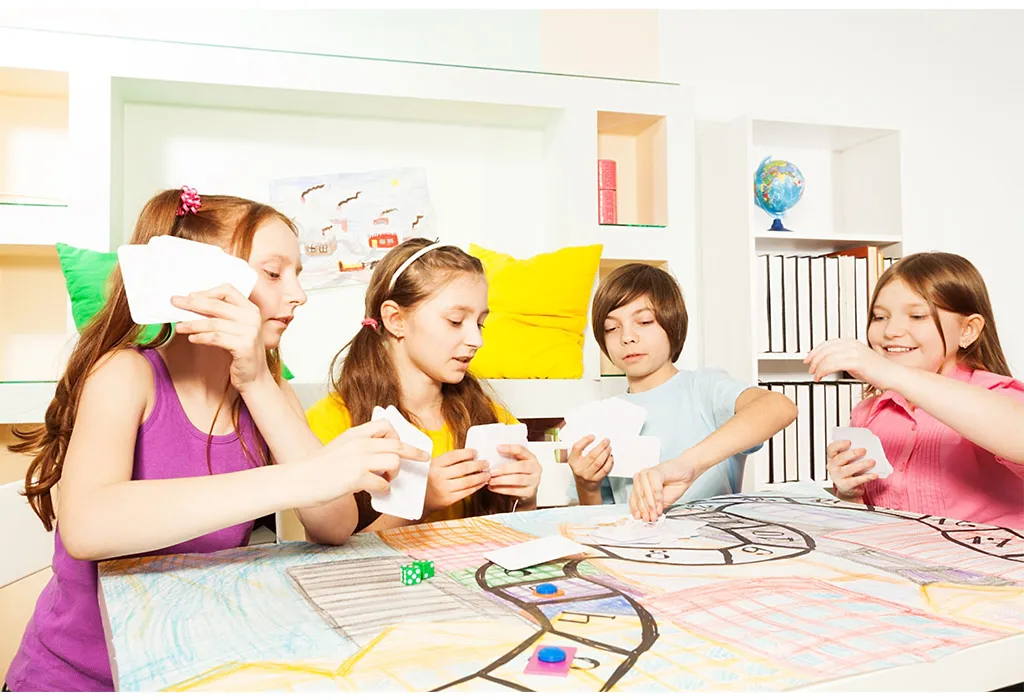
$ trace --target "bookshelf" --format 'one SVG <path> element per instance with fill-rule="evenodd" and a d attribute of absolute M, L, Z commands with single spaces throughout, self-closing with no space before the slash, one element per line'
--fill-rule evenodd
<path fill-rule="evenodd" d="M 108 252 L 126 240 L 141 205 L 158 189 L 189 184 L 204 192 L 225 192 L 266 201 L 271 178 L 415 165 L 425 169 L 442 238 L 466 248 L 472 242 L 522 258 L 566 246 L 602 243 L 605 262 L 640 259 L 667 265 L 688 292 L 698 287 L 692 93 L 678 84 L 398 61 L 377 61 L 347 56 L 0 28 L 0 71 L 18 75 L 19 84 L 45 86 L 66 113 L 60 129 L 66 183 L 31 194 L 52 204 L 62 218 L 9 227 L 22 235 L 31 228 L 37 236 L 29 243 L 8 233 L 0 211 L 0 242 L 49 248 L 57 241 Z M 362 315 L 362 288 L 315 290 L 286 335 L 281 351 L 296 377 L 294 383 L 307 403 L 323 394 L 330 360 L 355 332 Z M 600 352 L 588 326 L 585 332 L 583 378 L 572 380 L 491 380 L 492 389 L 522 418 L 555 418 L 579 403 L 623 390 L 622 377 L 602 377 Z M 51 367 L 61 359 L 55 340 L 63 325 L 67 341 L 75 338 L 68 313 L 46 312 L 55 346 L 36 353 L 39 365 L 16 377 L 22 384 L 0 381 L 0 406 L 14 406 L 28 390 L 32 401 L 0 420 L 38 421 L 53 389 Z M 598 225 L 597 158 L 610 157 L 619 161 L 623 208 L 619 226 Z M 18 285 L 56 284 L 54 261 L 46 258 L 46 268 L 19 278 Z M 702 352 L 700 332 L 693 332 L 681 362 L 698 365 Z M 28 325 L 26 318 L 4 326 L 19 335 Z M 0 346 L 17 344 L 4 334 Z"/>
<path fill-rule="evenodd" d="M 702 290 L 705 301 L 703 335 L 706 364 L 720 367 L 739 379 L 785 394 L 798 403 L 798 421 L 747 460 L 743 490 L 775 488 L 796 482 L 826 483 L 824 451 L 833 425 L 848 422 L 849 410 L 860 398 L 860 383 L 834 375 L 816 385 L 812 384 L 803 360 L 811 346 L 833 337 L 863 338 L 872 283 L 888 261 L 903 254 L 900 136 L 898 129 L 809 123 L 743 116 L 730 122 L 702 124 L 698 132 L 698 156 Z M 802 200 L 783 218 L 790 231 L 768 231 L 773 219 L 753 203 L 753 174 L 766 156 L 793 161 L 804 173 L 806 185 Z"/>

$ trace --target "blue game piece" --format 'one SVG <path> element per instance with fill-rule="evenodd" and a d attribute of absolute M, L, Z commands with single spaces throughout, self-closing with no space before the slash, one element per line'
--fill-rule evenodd
<path fill-rule="evenodd" d="M 548 583 L 543 583 L 536 586 L 536 593 L 543 595 L 551 595 L 557 593 L 558 589 L 554 584 Z"/>
<path fill-rule="evenodd" d="M 566 658 L 566 654 L 564 650 L 558 647 L 542 647 L 538 652 L 537 657 L 539 661 L 546 663 L 558 663 L 563 662 Z"/>

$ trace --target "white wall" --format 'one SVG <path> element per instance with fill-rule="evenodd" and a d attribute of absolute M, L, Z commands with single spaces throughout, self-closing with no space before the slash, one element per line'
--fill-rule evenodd
<path fill-rule="evenodd" d="M 133 222 L 150 195 L 163 188 L 188 184 L 204 192 L 225 192 L 264 201 L 269 200 L 269 181 L 274 178 L 412 166 L 426 168 L 432 205 L 443 240 L 468 248 L 473 242 L 521 257 L 565 243 L 547 223 L 544 191 L 526 185 L 543 169 L 544 130 L 420 122 L 407 119 L 383 120 L 137 104 L 125 106 L 124 131 L 124 222 Z M 357 332 L 363 313 L 365 286 L 311 291 L 307 305 L 297 311 L 295 323 L 283 341 L 282 353 L 297 378 L 307 382 L 325 380 L 331 358 Z"/>
<path fill-rule="evenodd" d="M 982 271 L 992 297 L 1003 347 L 1016 374 L 1024 374 L 1024 324 L 1017 304 L 1024 294 L 1024 276 L 1018 271 L 1024 255 L 1024 213 L 1021 172 L 1024 161 L 1024 89 L 1020 83 L 1024 60 L 1024 11 L 787 11 L 761 12 L 661 11 L 658 16 L 661 78 L 695 86 L 697 120 L 728 120 L 745 113 L 779 119 L 900 128 L 903 140 L 903 211 L 904 251 L 945 250 L 966 256 Z"/>
<path fill-rule="evenodd" d="M 992 294 L 1004 347 L 1017 373 L 1024 373 L 1024 328 L 1013 306 L 1024 290 L 1024 278 L 1013 267 L 1024 253 L 1024 218 L 1018 193 L 1024 142 L 1018 135 L 1024 120 L 1024 93 L 1019 84 L 1024 58 L 1024 11 L 659 11 L 654 25 L 642 10 L 628 16 L 609 11 L 581 12 L 579 23 L 566 11 L 374 10 L 204 10 L 200 22 L 154 21 L 141 11 L 123 10 L 0 11 L 0 25 L 40 28 L 511 68 L 592 73 L 676 81 L 696 87 L 698 120 L 727 120 L 744 113 L 784 119 L 893 127 L 903 130 L 904 250 L 944 249 L 968 256 L 983 272 Z M 606 18 L 600 38 L 582 29 L 597 25 Z M 660 70 L 651 69 L 651 47 L 655 46 Z M 617 30 L 616 41 L 605 37 L 609 25 Z"/>

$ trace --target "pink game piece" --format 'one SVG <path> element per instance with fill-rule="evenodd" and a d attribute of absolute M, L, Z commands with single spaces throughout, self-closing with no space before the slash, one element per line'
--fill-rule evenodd
<path fill-rule="evenodd" d="M 616 190 L 616 161 L 608 159 L 598 159 L 598 190 Z"/>
<path fill-rule="evenodd" d="M 599 224 L 617 224 L 617 199 L 615 190 L 605 190 L 599 190 Z"/>
<path fill-rule="evenodd" d="M 541 662 L 538 658 L 538 654 L 540 649 L 547 646 L 556 646 L 554 645 L 538 645 L 534 650 L 533 654 L 528 662 L 524 673 L 534 675 L 567 676 L 570 670 L 577 651 L 576 647 L 565 647 L 559 646 L 565 653 L 566 657 L 563 661 L 556 663 L 549 663 Z"/>

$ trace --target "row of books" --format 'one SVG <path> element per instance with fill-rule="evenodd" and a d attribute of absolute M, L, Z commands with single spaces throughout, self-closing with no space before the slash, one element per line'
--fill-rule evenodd
<path fill-rule="evenodd" d="M 882 256 L 879 248 L 872 246 L 863 247 L 821 256 L 806 256 L 774 254 L 759 254 L 756 267 L 759 307 L 765 311 L 758 314 L 758 346 L 761 353 L 806 353 L 825 340 L 842 337 L 866 340 L 870 296 L 880 275 L 895 259 Z"/>
<path fill-rule="evenodd" d="M 828 479 L 826 446 L 831 442 L 833 427 L 849 425 L 851 411 L 861 401 L 864 384 L 852 379 L 820 382 L 760 382 L 762 388 L 782 393 L 794 401 L 798 409 L 798 417 L 792 424 L 771 438 L 767 447 L 767 459 L 761 459 L 758 466 L 767 472 L 758 474 L 758 483 L 778 483 L 802 481 L 823 481 Z"/>

